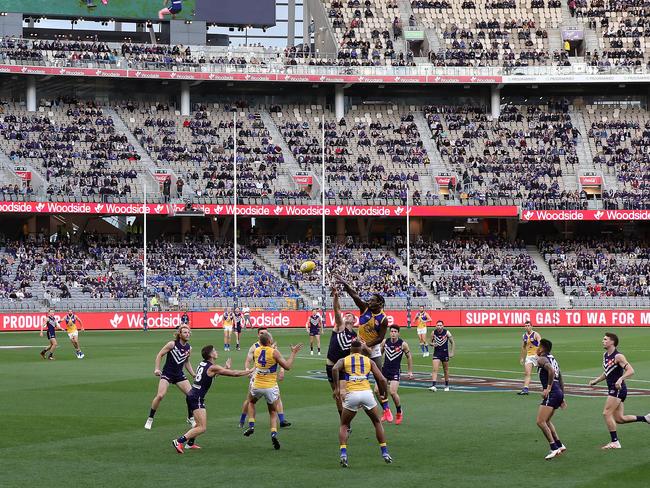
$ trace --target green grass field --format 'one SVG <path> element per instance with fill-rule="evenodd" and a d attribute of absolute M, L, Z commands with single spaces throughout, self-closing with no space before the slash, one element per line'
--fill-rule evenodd
<path fill-rule="evenodd" d="M 2 414 L 0 449 L 2 487 L 47 486 L 228 486 L 384 486 L 388 487 L 437 485 L 461 487 L 524 486 L 564 487 L 649 486 L 650 425 L 640 422 L 619 427 L 623 450 L 600 451 L 609 438 L 601 414 L 605 397 L 568 397 L 568 409 L 557 414 L 554 421 L 568 452 L 553 461 L 543 461 L 548 447 L 535 423 L 539 394 L 519 398 L 513 391 L 453 391 L 453 375 L 519 379 L 518 349 L 521 331 L 513 329 L 454 330 L 458 356 L 451 361 L 452 391 L 431 393 L 423 387 L 401 388 L 405 420 L 401 426 L 385 425 L 394 465 L 384 465 L 367 416 L 357 415 L 348 447 L 351 468 L 344 470 L 338 466 L 338 417 L 327 381 L 305 378 L 324 368 L 324 358 L 312 357 L 304 349 L 281 386 L 287 417 L 294 425 L 280 432 L 282 450 L 273 451 L 268 434 L 268 415 L 259 411 L 256 434 L 245 439 L 237 427 L 240 407 L 247 388 L 247 378 L 217 378 L 207 398 L 208 430 L 198 442 L 204 449 L 177 455 L 169 441 L 186 430 L 184 397 L 174 388 L 164 399 L 151 432 L 142 428 L 158 383 L 152 372 L 155 354 L 171 335 L 170 331 L 134 332 L 90 332 L 80 335 L 86 359 L 77 361 L 65 334 L 58 334 L 60 345 L 55 363 L 41 360 L 36 347 L 13 349 L 6 346 L 38 346 L 47 342 L 36 333 L 6 333 L 0 335 L 0 410 Z M 601 372 L 603 329 L 556 329 L 539 331 L 551 340 L 567 383 L 584 383 Z M 643 329 L 618 330 L 622 349 L 637 371 L 630 387 L 650 390 L 650 331 Z M 222 332 L 196 330 L 192 338 L 195 365 L 201 345 L 222 343 Z M 650 396 L 627 397 L 626 412 L 645 415 L 650 409 Z M 304 331 L 274 331 L 285 356 L 290 342 L 308 340 Z M 430 359 L 415 355 L 415 371 L 429 373 Z M 417 351 L 415 330 L 404 330 L 403 335 Z M 235 367 L 243 367 L 244 352 L 231 352 Z M 253 342 L 253 332 L 246 331 L 245 349 Z"/>

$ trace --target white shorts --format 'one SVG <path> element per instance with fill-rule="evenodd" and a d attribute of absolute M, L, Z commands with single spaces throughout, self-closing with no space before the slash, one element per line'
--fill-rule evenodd
<path fill-rule="evenodd" d="M 366 410 L 372 410 L 377 404 L 376 400 L 372 391 L 370 390 L 365 390 L 363 391 L 353 391 L 346 394 L 342 405 L 346 409 L 356 413 L 361 406 Z"/>
<path fill-rule="evenodd" d="M 426 335 L 427 333 L 427 328 L 417 328 L 417 334 L 420 335 Z"/>
<path fill-rule="evenodd" d="M 378 344 L 370 348 L 370 358 L 373 359 L 377 358 L 382 356 L 381 348 L 381 344 Z"/>
<path fill-rule="evenodd" d="M 76 332 L 68 333 L 68 335 L 71 340 L 73 339 L 77 339 L 78 337 L 78 331 L 74 331 Z"/>
<path fill-rule="evenodd" d="M 537 366 L 538 362 L 537 364 L 538 357 L 537 355 L 533 355 L 531 356 L 527 356 L 524 364 L 532 364 L 533 366 Z"/>
<path fill-rule="evenodd" d="M 224 326 L 224 331 L 228 332 L 232 332 L 233 328 L 233 326 Z"/>
<path fill-rule="evenodd" d="M 266 399 L 267 404 L 272 404 L 279 399 L 280 395 L 279 388 L 277 385 L 271 388 L 256 388 L 251 385 L 250 393 L 254 398 L 259 399 L 263 397 Z"/>

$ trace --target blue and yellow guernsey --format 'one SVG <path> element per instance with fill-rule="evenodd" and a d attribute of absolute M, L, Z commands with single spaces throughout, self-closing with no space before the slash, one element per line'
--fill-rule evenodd
<path fill-rule="evenodd" d="M 371 360 L 367 357 L 358 353 L 354 353 L 344 358 L 344 378 L 346 381 L 346 390 L 349 392 L 371 390 L 371 386 L 368 380 L 368 376 L 371 372 Z"/>
<path fill-rule="evenodd" d="M 533 331 L 529 334 L 525 332 L 523 335 L 523 342 L 526 352 L 526 356 L 528 357 L 537 355 L 537 350 L 539 346 L 539 341 L 535 337 L 535 332 Z"/>
<path fill-rule="evenodd" d="M 261 345 L 255 349 L 253 354 L 254 364 L 256 368 L 254 378 L 253 387 L 261 389 L 272 388 L 277 385 L 277 375 L 278 365 L 273 355 L 274 353 L 274 348 L 270 346 L 261 346 Z"/>
<path fill-rule="evenodd" d="M 382 322 L 386 316 L 383 310 L 376 314 L 374 314 L 367 308 L 361 315 L 359 319 L 358 335 L 366 343 L 374 341 L 380 338 L 379 333 L 380 327 Z"/>

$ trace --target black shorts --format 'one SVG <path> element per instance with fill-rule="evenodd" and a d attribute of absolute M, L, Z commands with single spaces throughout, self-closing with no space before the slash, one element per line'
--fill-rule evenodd
<path fill-rule="evenodd" d="M 176 14 L 183 10 L 181 6 L 173 6 L 173 5 L 168 8 L 171 14 Z"/>
<path fill-rule="evenodd" d="M 399 382 L 400 380 L 400 370 L 394 371 L 396 370 L 382 370 L 382 373 L 388 382 L 395 381 Z"/>
<path fill-rule="evenodd" d="M 242 332 L 242 328 L 241 324 L 236 324 L 234 327 L 234 331 L 237 333 L 241 333 Z"/>
<path fill-rule="evenodd" d="M 49 330 L 45 333 L 47 334 L 47 338 L 48 340 L 55 339 L 56 335 L 55 331 L 50 332 Z"/>
<path fill-rule="evenodd" d="M 190 393 L 186 398 L 186 402 L 189 410 L 193 412 L 194 410 L 201 409 L 205 409 L 204 398 L 200 396 Z"/>
<path fill-rule="evenodd" d="M 558 409 L 562 404 L 564 400 L 564 393 L 560 390 L 556 390 L 552 389 L 547 398 L 543 399 L 540 405 L 550 407 L 554 409 Z"/>
<path fill-rule="evenodd" d="M 326 365 L 326 371 L 327 377 L 329 382 L 332 383 L 334 382 L 332 371 L 333 369 L 333 365 Z"/>
<path fill-rule="evenodd" d="M 163 379 L 167 381 L 171 384 L 176 384 L 183 381 L 187 381 L 187 379 L 183 373 L 177 374 L 171 374 L 164 371 L 163 371 L 159 379 Z"/>
<path fill-rule="evenodd" d="M 320 329 L 310 329 L 309 332 L 309 336 L 319 336 L 321 334 Z"/>
<path fill-rule="evenodd" d="M 441 354 L 443 353 L 439 354 L 434 353 L 432 360 L 438 360 L 442 362 L 449 362 L 449 356 L 447 355 Z"/>
<path fill-rule="evenodd" d="M 627 396 L 627 387 L 624 383 L 621 388 L 617 389 L 613 386 L 608 389 L 608 396 L 618 398 L 623 402 L 624 402 Z"/>

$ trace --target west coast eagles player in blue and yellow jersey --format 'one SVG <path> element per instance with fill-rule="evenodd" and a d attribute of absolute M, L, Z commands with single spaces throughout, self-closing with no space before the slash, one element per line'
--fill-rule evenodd
<path fill-rule="evenodd" d="M 531 378 L 532 369 L 537 366 L 537 352 L 541 338 L 540 334 L 533 330 L 533 327 L 530 320 L 526 320 L 524 325 L 525 329 L 523 336 L 520 358 L 520 364 L 524 366 L 525 377 L 523 389 L 517 395 L 528 395 Z"/>
<path fill-rule="evenodd" d="M 427 341 L 427 331 L 428 323 L 432 322 L 430 315 L 426 312 L 424 306 L 420 306 L 420 311 L 416 314 L 415 323 L 421 351 L 423 357 L 428 357 L 430 353 Z"/>
<path fill-rule="evenodd" d="M 337 361 L 332 370 L 334 382 L 334 395 L 341 400 L 343 409 L 340 420 L 339 436 L 340 450 L 340 463 L 342 467 L 348 467 L 347 444 L 351 423 L 359 408 L 362 407 L 374 425 L 377 440 L 380 447 L 382 456 L 386 463 L 391 463 L 392 459 L 388 451 L 384 430 L 381 422 L 379 408 L 368 379 L 369 373 L 373 374 L 381 396 L 386 398 L 387 392 L 387 381 L 378 366 L 366 356 L 361 354 L 362 346 L 361 342 L 355 339 L 352 343 L 350 355 Z M 341 382 L 345 382 L 345 386 L 341 387 Z"/>
<path fill-rule="evenodd" d="M 253 357 L 255 370 L 253 380 L 248 396 L 249 406 L 248 405 L 249 428 L 244 432 L 244 436 L 249 437 L 254 433 L 255 419 L 255 404 L 261 397 L 266 400 L 270 416 L 271 432 L 271 439 L 275 449 L 280 449 L 280 444 L 277 435 L 277 404 L 279 397 L 278 378 L 278 369 L 290 370 L 297 355 L 304 344 L 290 345 L 291 353 L 289 358 L 285 359 L 278 350 L 273 347 L 272 337 L 267 333 L 260 333 L 259 338 L 259 346 L 254 350 Z"/>
<path fill-rule="evenodd" d="M 348 293 L 360 310 L 361 314 L 359 320 L 358 336 L 360 340 L 370 351 L 370 357 L 377 365 L 381 369 L 382 364 L 381 357 L 382 359 L 381 345 L 388 329 L 388 319 L 383 310 L 385 302 L 384 298 L 378 294 L 372 294 L 367 302 L 361 299 L 357 292 L 346 282 L 339 276 L 335 276 L 338 283 L 343 285 L 344 289 Z"/>
<path fill-rule="evenodd" d="M 78 338 L 79 328 L 78 330 L 77 325 L 79 325 L 81 331 L 84 331 L 83 324 L 80 318 L 70 310 L 69 310 L 67 315 L 64 317 L 63 321 L 64 327 L 60 327 L 65 330 L 72 344 L 75 349 L 76 355 L 78 359 L 83 359 L 85 355 L 81 350 Z"/>

